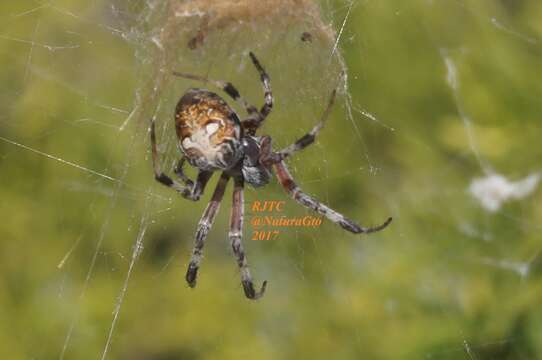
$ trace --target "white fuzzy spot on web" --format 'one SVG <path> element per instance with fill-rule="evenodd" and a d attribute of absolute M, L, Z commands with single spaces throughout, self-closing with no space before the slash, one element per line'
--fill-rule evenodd
<path fill-rule="evenodd" d="M 523 199 L 529 195 L 536 189 L 537 185 L 541 178 L 541 173 L 536 173 L 530 175 L 523 179 L 515 182 L 509 180 L 504 176 L 497 174 L 492 174 L 482 178 L 476 178 L 470 183 L 469 190 L 472 196 L 479 201 L 483 208 L 491 212 L 495 212 L 499 210 L 504 203 L 513 200 Z"/>

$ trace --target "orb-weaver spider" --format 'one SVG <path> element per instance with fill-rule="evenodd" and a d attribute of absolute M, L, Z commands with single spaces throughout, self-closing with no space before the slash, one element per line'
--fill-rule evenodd
<path fill-rule="evenodd" d="M 259 74 L 264 88 L 265 100 L 264 105 L 259 109 L 245 101 L 234 86 L 228 82 L 213 80 L 200 76 L 176 72 L 172 74 L 185 78 L 210 83 L 221 89 L 246 110 L 248 117 L 241 121 L 233 109 L 218 95 L 208 90 L 191 88 L 181 98 L 176 106 L 175 117 L 176 131 L 182 156 L 175 170 L 181 182 L 174 180 L 160 170 L 156 141 L 154 117 L 151 121 L 150 133 L 154 173 L 157 181 L 179 192 L 184 198 L 195 201 L 199 200 L 214 171 L 222 171 L 220 179 L 197 227 L 193 251 L 186 275 L 186 279 L 190 287 L 195 287 L 197 275 L 201 260 L 204 242 L 216 216 L 228 182 L 231 177 L 234 181 L 233 200 L 230 224 L 229 239 L 241 273 L 241 280 L 245 295 L 250 299 L 258 299 L 264 294 L 267 282 L 265 280 L 259 292 L 255 290 L 242 243 L 243 213 L 243 189 L 245 182 L 255 187 L 261 187 L 268 183 L 272 175 L 273 168 L 280 183 L 293 199 L 302 205 L 317 212 L 351 233 L 369 233 L 381 230 L 388 226 L 392 219 L 388 218 L 383 224 L 375 227 L 363 227 L 303 192 L 295 183 L 284 162 L 292 154 L 312 144 L 327 119 L 335 99 L 336 91 L 332 91 L 329 101 L 318 124 L 310 131 L 288 147 L 276 152 L 272 150 L 270 136 L 256 136 L 256 131 L 270 113 L 273 106 L 273 100 L 269 77 L 254 54 L 250 52 L 250 57 Z M 182 172 L 185 161 L 199 170 L 196 181 L 190 179 Z"/>

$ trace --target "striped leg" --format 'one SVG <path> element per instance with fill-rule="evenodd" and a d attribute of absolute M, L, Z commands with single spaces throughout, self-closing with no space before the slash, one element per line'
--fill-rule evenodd
<path fill-rule="evenodd" d="M 220 80 L 214 80 L 203 76 L 195 75 L 179 72 L 174 71 L 173 75 L 188 79 L 199 81 L 206 83 L 210 83 L 219 88 L 229 95 L 231 98 L 244 107 L 247 112 L 250 116 L 250 118 L 260 118 L 261 116 L 257 108 L 249 103 L 241 96 L 239 92 L 232 83 Z"/>
<path fill-rule="evenodd" d="M 167 175 L 161 171 L 158 156 L 155 131 L 155 119 L 151 118 L 150 134 L 151 146 L 153 167 L 155 179 L 162 184 L 173 189 L 182 195 L 184 198 L 195 201 L 199 200 L 207 183 L 212 176 L 212 172 L 206 171 L 199 171 L 197 178 L 196 183 L 187 178 L 182 171 L 182 165 L 184 162 L 182 158 L 177 167 L 176 172 L 184 183 L 184 185 L 172 179 Z"/>
<path fill-rule="evenodd" d="M 252 117 L 247 119 L 243 121 L 243 126 L 247 131 L 248 135 L 254 135 L 256 131 L 261 125 L 264 120 L 270 113 L 272 109 L 274 100 L 270 84 L 270 78 L 261 64 L 254 54 L 255 53 L 250 52 L 249 54 L 251 59 L 253 63 L 260 75 L 260 77 L 264 90 L 264 104 L 259 111 L 260 116 L 256 118 L 257 117 Z"/>
<path fill-rule="evenodd" d="M 313 129 L 302 137 L 297 140 L 296 142 L 281 150 L 277 153 L 280 160 L 279 161 L 283 160 L 289 157 L 298 151 L 302 150 L 314 142 L 316 137 L 320 131 L 323 127 L 326 121 L 329 116 L 331 109 L 335 101 L 336 94 L 336 90 L 333 90 L 324 113 L 323 113 L 319 122 Z"/>
<path fill-rule="evenodd" d="M 173 71 L 173 75 L 206 83 L 210 83 L 226 92 L 230 97 L 243 106 L 249 115 L 249 117 L 242 122 L 249 135 L 254 135 L 256 131 L 272 110 L 274 100 L 272 94 L 270 83 L 270 78 L 259 61 L 251 51 L 249 54 L 253 63 L 260 75 L 260 77 L 264 90 L 264 104 L 259 111 L 255 106 L 250 104 L 242 97 L 241 97 L 239 92 L 232 83 L 221 80 L 215 80 L 202 76 Z"/>
<path fill-rule="evenodd" d="M 186 157 L 182 155 L 182 157 L 179 161 L 174 169 L 175 174 L 182 180 L 185 185 L 189 186 L 193 186 L 193 182 L 184 172 L 184 165 L 186 161 Z"/>
<path fill-rule="evenodd" d="M 261 136 L 261 150 L 260 163 L 265 166 L 269 166 L 281 162 L 295 153 L 302 150 L 314 142 L 321 129 L 322 129 L 328 117 L 335 100 L 336 94 L 336 90 L 333 90 L 330 97 L 328 104 L 317 125 L 309 132 L 287 147 L 277 152 L 274 152 L 271 145 L 272 141 L 269 136 Z"/>
<path fill-rule="evenodd" d="M 382 230 L 383 229 L 388 226 L 392 219 L 390 216 L 383 224 L 375 227 L 361 227 L 351 220 L 303 192 L 295 183 L 284 162 L 275 163 L 274 165 L 277 177 L 281 184 L 294 200 L 302 205 L 315 211 L 322 215 L 326 216 L 328 219 L 342 227 L 344 229 L 353 233 L 370 233 Z"/>
<path fill-rule="evenodd" d="M 262 116 L 262 121 L 268 116 L 272 109 L 273 105 L 273 101 L 274 101 L 270 84 L 270 79 L 268 75 L 254 54 L 254 53 L 250 52 L 249 55 L 253 63 L 260 75 L 260 77 L 264 90 L 264 101 L 265 99 L 264 105 L 260 108 L 260 113 Z"/>
<path fill-rule="evenodd" d="M 195 241 L 190 262 L 187 271 L 185 278 L 191 288 L 195 287 L 197 278 L 197 274 L 203 255 L 203 250 L 204 242 L 218 212 L 229 178 L 229 176 L 223 174 L 219 180 L 211 199 L 204 212 L 198 224 L 198 225 L 195 237 Z"/>
<path fill-rule="evenodd" d="M 233 252 L 236 258 L 241 274 L 241 280 L 246 297 L 255 300 L 263 296 L 266 288 L 267 281 L 264 281 L 259 292 L 255 291 L 242 243 L 242 235 L 244 211 L 244 203 L 243 188 L 244 184 L 242 178 L 235 178 L 230 226 L 229 236 Z"/>

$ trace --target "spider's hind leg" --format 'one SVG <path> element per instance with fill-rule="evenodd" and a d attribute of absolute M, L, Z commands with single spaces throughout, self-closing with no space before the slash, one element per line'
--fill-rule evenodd
<path fill-rule="evenodd" d="M 192 181 L 184 172 L 184 164 L 187 159 L 183 156 L 176 165 L 174 169 L 175 174 L 180 178 L 183 183 L 191 189 L 190 196 L 191 200 L 198 200 L 202 195 L 207 183 L 212 175 L 212 172 L 210 171 L 199 170 L 197 175 L 196 182 Z"/>
<path fill-rule="evenodd" d="M 260 108 L 260 113 L 262 117 L 261 122 L 268 116 L 272 109 L 274 101 L 270 84 L 270 80 L 269 76 L 255 55 L 251 52 L 248 53 L 253 63 L 260 75 L 260 79 L 262 83 L 264 90 L 264 105 Z"/>
<path fill-rule="evenodd" d="M 182 184 L 174 180 L 162 171 L 159 163 L 155 129 L 155 120 L 153 116 L 151 120 L 150 129 L 150 135 L 152 158 L 153 168 L 155 180 L 181 194 L 185 198 L 194 201 L 198 201 L 207 183 L 212 176 L 212 172 L 200 170 L 195 183 L 182 173 L 182 166 L 184 163 L 184 158 L 182 158 L 177 166 L 176 171 L 177 175 L 181 178 Z"/>
<path fill-rule="evenodd" d="M 162 171 L 159 163 L 157 146 L 155 130 L 155 118 L 151 118 L 150 131 L 150 140 L 151 144 L 152 160 L 154 175 L 155 179 L 162 184 L 173 189 L 178 192 L 184 197 L 188 196 L 191 192 L 190 186 L 181 184 L 177 182 L 172 179 Z"/>
<path fill-rule="evenodd" d="M 254 118 L 259 119 L 261 116 L 257 108 L 249 103 L 242 97 L 237 89 L 231 82 L 227 82 L 222 80 L 215 80 L 202 76 L 185 73 L 174 71 L 173 75 L 184 78 L 192 80 L 200 81 L 204 83 L 210 83 L 216 87 L 222 90 L 243 107 L 250 116 L 250 118 Z"/>
<path fill-rule="evenodd" d="M 184 173 L 184 164 L 186 161 L 185 155 L 184 157 L 183 155 L 177 164 L 174 169 L 175 174 L 182 180 L 185 185 L 192 187 L 194 184 L 192 180 Z"/>
<path fill-rule="evenodd" d="M 247 134 L 254 136 L 256 132 L 266 118 L 270 113 L 273 107 L 274 101 L 271 88 L 269 76 L 253 52 L 249 52 L 249 55 L 253 64 L 260 75 L 260 79 L 264 90 L 264 102 L 257 115 L 259 116 L 251 116 L 247 119 L 243 120 L 242 124 Z"/>

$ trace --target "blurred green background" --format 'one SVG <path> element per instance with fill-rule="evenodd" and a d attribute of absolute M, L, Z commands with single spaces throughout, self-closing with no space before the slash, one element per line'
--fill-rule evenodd
<path fill-rule="evenodd" d="M 497 211 L 489 211 L 468 191 L 473 181 L 496 173 L 512 182 L 540 174 L 542 125 L 542 3 L 538 0 L 391 0 L 320 3 L 322 13 L 315 13 L 311 1 L 269 1 L 243 8 L 242 2 L 218 1 L 6 1 L 0 3 L 0 279 L 0 359 L 330 359 L 542 359 L 542 260 L 542 191 L 536 186 L 520 199 L 505 201 Z M 271 76 L 276 104 L 261 133 L 273 135 L 276 148 L 288 145 L 315 124 L 344 67 L 348 69 L 349 89 L 341 88 L 338 103 L 317 143 L 289 161 L 294 177 L 305 190 L 364 225 L 378 224 L 391 214 L 395 220 L 387 230 L 368 236 L 354 236 L 325 220 L 320 228 L 283 228 L 275 241 L 251 241 L 252 201 L 288 199 L 275 180 L 264 189 L 246 189 L 245 245 L 255 282 L 269 281 L 267 294 L 258 303 L 245 300 L 227 238 L 231 183 L 207 243 L 197 289 L 189 289 L 183 280 L 195 228 L 216 181 L 215 176 L 201 201 L 192 204 L 153 181 L 147 134 L 148 118 L 156 115 L 162 166 L 170 171 L 177 156 L 172 120 L 175 102 L 188 87 L 202 85 L 170 77 L 171 70 L 181 70 L 232 81 L 251 103 L 261 104 L 263 97 L 257 74 L 247 58 L 248 49 L 255 51 Z M 189 11 L 197 4 L 207 5 L 209 28 L 202 45 L 191 51 L 185 44 L 201 30 L 202 17 Z M 289 199 L 283 213 L 290 218 L 310 213 Z M 498 199 L 500 191 L 488 188 L 490 198 Z M 302 32 L 312 33 L 312 41 L 301 41 Z M 331 31 L 341 35 L 336 43 Z"/>

